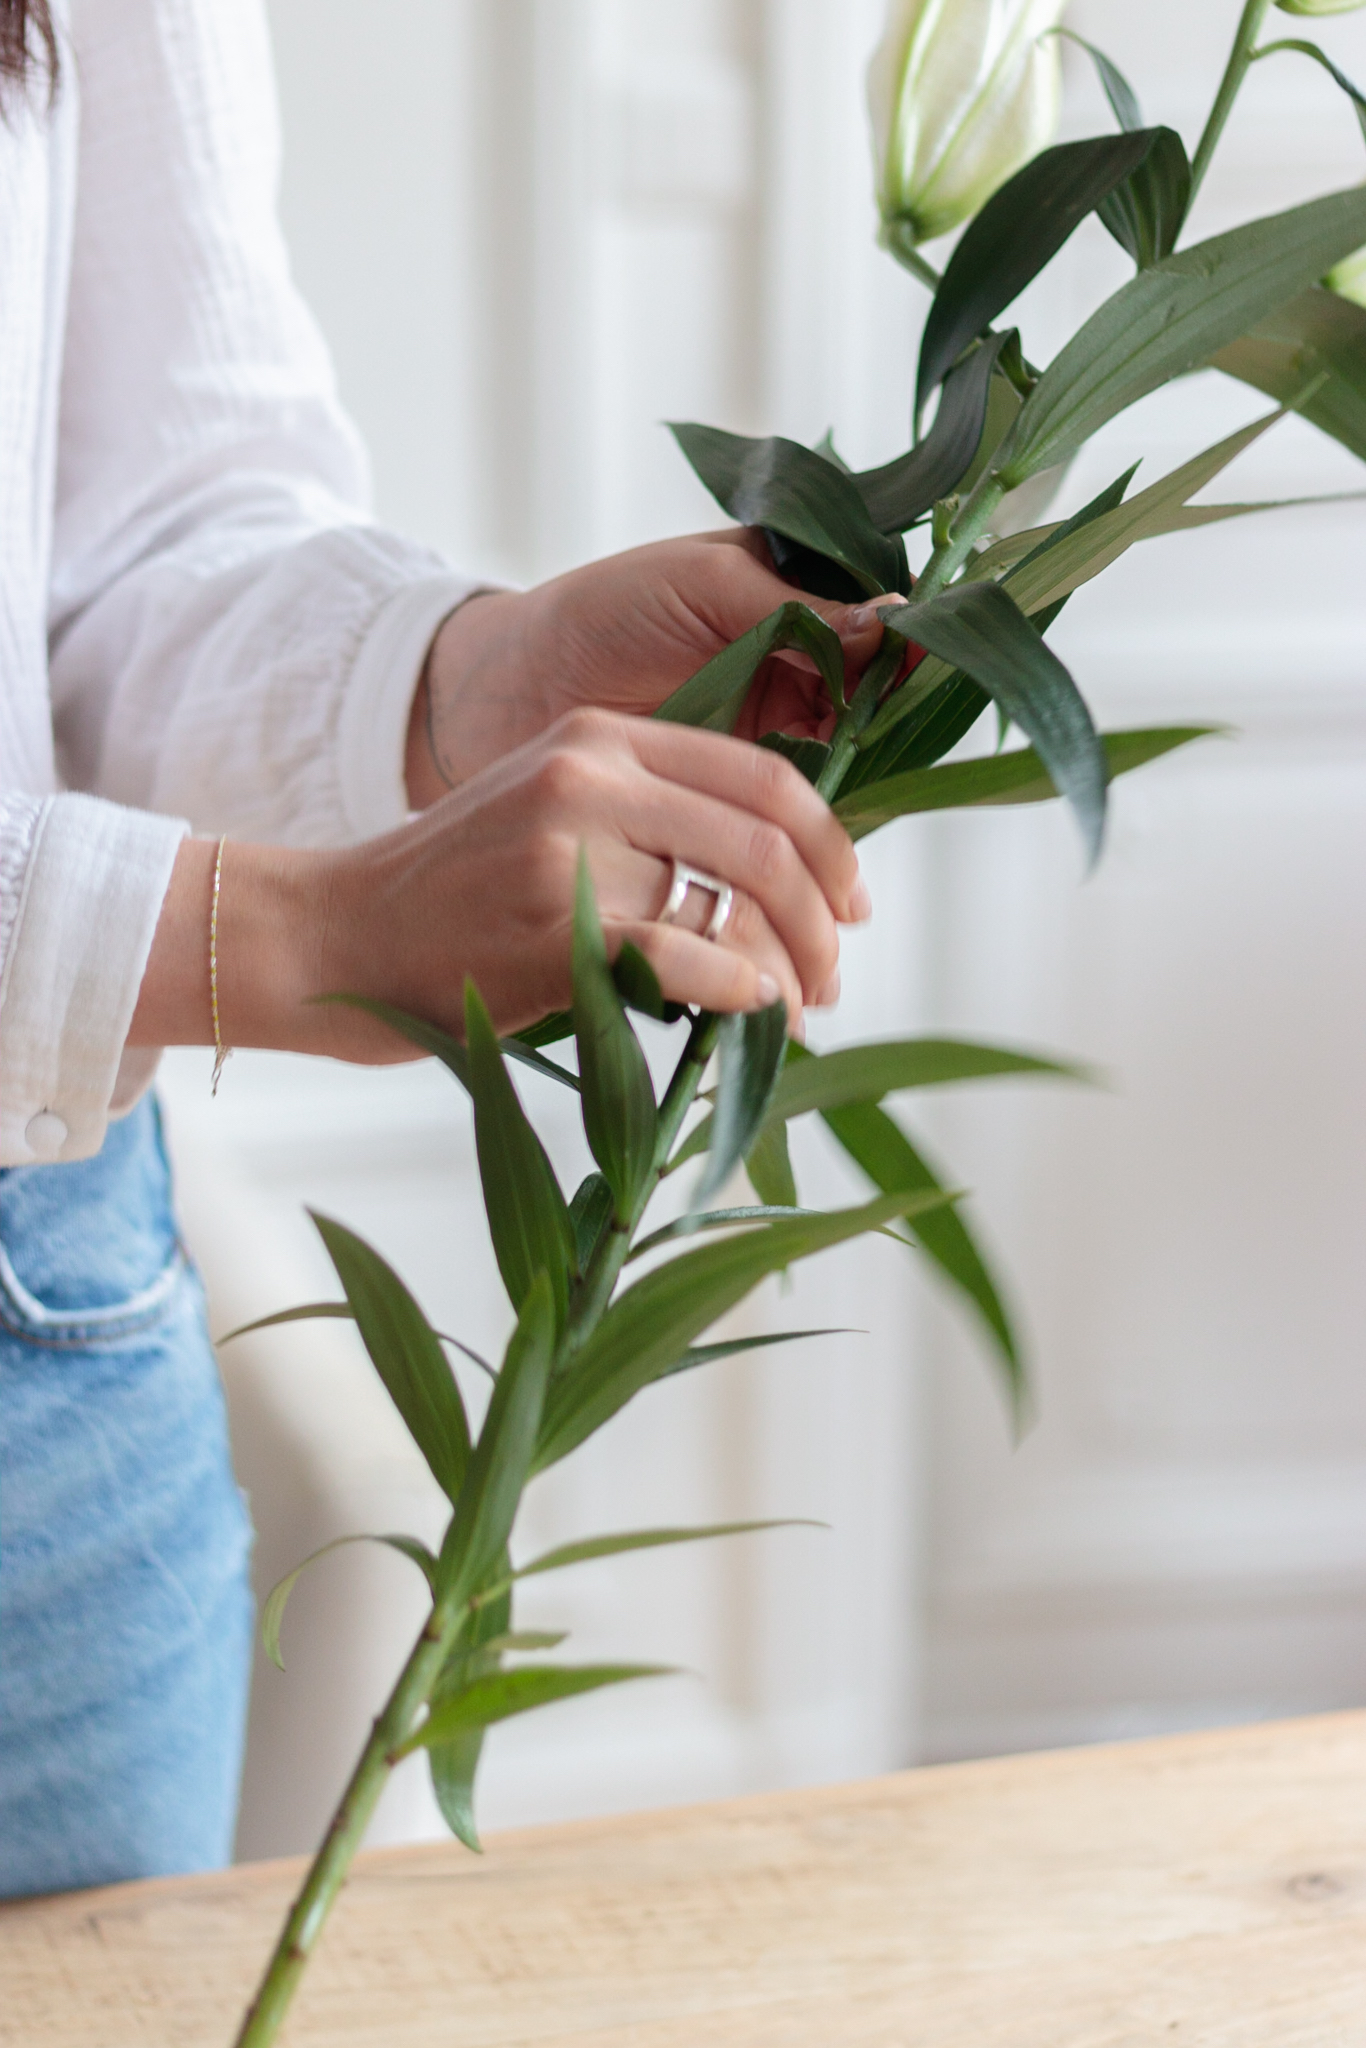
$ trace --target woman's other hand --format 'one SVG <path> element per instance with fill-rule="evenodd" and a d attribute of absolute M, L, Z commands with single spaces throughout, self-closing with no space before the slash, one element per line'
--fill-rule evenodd
<path fill-rule="evenodd" d="M 784 999 L 795 1030 L 804 1005 L 835 1000 L 840 925 L 867 917 L 870 907 L 852 843 L 826 804 L 784 758 L 725 736 L 596 710 L 569 714 L 400 830 L 341 853 L 311 853 L 229 844 L 224 860 L 218 934 L 220 1007 L 225 1042 L 309 1051 L 374 1063 L 414 1056 L 411 1048 L 362 1012 L 307 1000 L 336 991 L 380 998 L 461 1034 L 464 983 L 472 975 L 504 1034 L 569 1003 L 573 898 L 579 847 L 586 846 L 610 953 L 628 937 L 649 957 L 667 998 L 720 1011 L 745 1011 Z M 210 1042 L 204 950 L 214 846 L 191 840 L 184 848 L 155 940 L 129 1043 Z M 659 925 L 674 857 L 733 884 L 733 912 L 719 941 L 702 936 L 714 899 L 692 890 L 676 924 Z"/>
<path fill-rule="evenodd" d="M 419 809 L 541 733 L 567 712 L 593 707 L 626 714 L 648 714 L 726 645 L 799 593 L 777 576 L 760 533 L 741 528 L 646 546 L 584 566 L 524 593 L 491 592 L 469 600 L 448 619 L 435 640 L 410 724 L 406 771 L 410 800 Z M 812 663 L 797 654 L 770 658 L 757 678 L 737 732 L 748 739 L 772 729 L 827 738 L 834 715 Z M 882 633 L 874 602 L 855 607 L 804 597 L 840 633 L 850 674 L 859 673 L 879 647 Z"/>

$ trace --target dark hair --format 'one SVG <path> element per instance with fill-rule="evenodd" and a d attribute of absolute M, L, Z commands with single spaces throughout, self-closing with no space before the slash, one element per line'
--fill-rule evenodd
<path fill-rule="evenodd" d="M 47 0 L 0 0 L 0 88 L 6 81 L 23 82 L 37 67 L 45 70 L 50 82 L 55 84 L 57 69 L 57 43 Z"/>

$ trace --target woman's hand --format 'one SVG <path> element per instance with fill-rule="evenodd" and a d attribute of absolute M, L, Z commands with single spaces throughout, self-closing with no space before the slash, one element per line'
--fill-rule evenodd
<path fill-rule="evenodd" d="M 585 709 L 570 714 L 396 832 L 339 854 L 228 845 L 224 861 L 218 939 L 220 1006 L 225 1042 L 301 1049 L 375 1064 L 417 1055 L 364 1013 L 307 1001 L 337 991 L 378 997 L 461 1034 L 464 978 L 472 975 L 504 1034 L 569 1003 L 573 895 L 579 846 L 586 846 L 610 953 L 629 937 L 651 960 L 666 997 L 720 1011 L 750 1010 L 784 998 L 795 1030 L 804 1004 L 835 1000 L 839 923 L 865 919 L 871 909 L 852 844 L 826 804 L 785 759 L 723 735 Z M 155 939 L 129 1043 L 209 1042 L 205 943 L 214 848 L 193 840 L 183 850 Z M 702 937 L 713 899 L 691 891 L 677 924 L 658 925 L 675 857 L 733 883 L 735 908 L 719 942 Z"/>
<path fill-rule="evenodd" d="M 410 724 L 407 767 L 410 801 L 419 809 L 540 733 L 566 712 L 587 707 L 646 715 L 730 642 L 798 593 L 774 573 L 763 536 L 748 528 L 648 545 L 587 565 L 525 593 L 492 592 L 467 601 L 437 634 Z M 835 715 L 811 662 L 797 654 L 774 656 L 761 670 L 739 726 L 741 738 L 776 729 L 804 736 L 827 738 Z M 875 603 L 853 607 L 805 597 L 840 633 L 850 674 L 860 672 L 882 641 Z"/>

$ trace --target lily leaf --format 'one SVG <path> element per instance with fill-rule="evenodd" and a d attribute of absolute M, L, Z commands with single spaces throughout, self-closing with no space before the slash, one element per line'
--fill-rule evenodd
<path fill-rule="evenodd" d="M 381 999 L 342 994 L 315 998 L 319 1002 L 340 1004 L 362 1010 L 392 1027 L 397 1033 L 439 1059 L 468 1091 L 468 1060 L 466 1048 L 448 1032 Z M 545 1059 L 526 1041 L 531 1034 L 521 1034 L 501 1041 L 504 1055 L 577 1092 L 580 1083 L 574 1075 L 554 1062 Z M 567 1027 L 542 1040 L 547 1043 L 571 1034 Z"/>
<path fill-rule="evenodd" d="M 667 1001 L 664 997 L 657 977 L 648 959 L 630 940 L 624 940 L 612 965 L 612 979 L 623 1002 L 630 1008 L 657 1021 L 671 1024 L 687 1013 L 684 1005 Z"/>
<path fill-rule="evenodd" d="M 464 1730 L 481 1729 L 553 1702 L 636 1679 L 674 1674 L 676 1667 L 651 1664 L 600 1664 L 580 1666 L 531 1665 L 491 1673 L 476 1679 L 460 1691 L 434 1702 L 425 1723 L 393 1752 L 399 1757 L 446 1742 Z"/>
<path fill-rule="evenodd" d="M 906 588 L 909 573 L 901 541 L 886 536 L 873 524 L 856 483 L 815 451 L 780 436 L 752 439 L 693 423 L 669 423 L 686 458 L 725 511 L 740 522 L 776 534 L 844 571 L 853 587 L 819 590 L 814 594 L 846 598 Z M 789 565 L 779 560 L 779 573 L 787 573 Z"/>
<path fill-rule="evenodd" d="M 1034 157 L 987 201 L 960 237 L 934 298 L 923 334 L 917 380 L 916 412 L 919 416 L 933 391 L 968 345 L 981 335 L 1055 256 L 1079 224 L 1144 160 L 1159 130 L 1149 130 L 1058 144 Z"/>
<path fill-rule="evenodd" d="M 1293 401 L 1297 412 L 1366 461 L 1366 309 L 1330 290 L 1314 284 L 1213 355 L 1210 365 L 1287 405 Z"/>
<path fill-rule="evenodd" d="M 646 1386 L 668 1372 L 695 1337 L 743 1298 L 761 1279 L 817 1252 L 879 1228 L 890 1220 L 951 1200 L 952 1196 L 909 1194 L 888 1195 L 859 1208 L 777 1222 L 683 1254 L 640 1279 L 614 1301 L 569 1368 L 554 1380 L 547 1398 L 536 1469 L 541 1471 L 573 1450 Z"/>
<path fill-rule="evenodd" d="M 330 1552 L 351 1544 L 372 1542 L 387 1546 L 410 1560 L 422 1571 L 430 1589 L 434 1589 L 437 1561 L 428 1548 L 416 1539 L 401 1535 L 387 1534 L 380 1535 L 356 1534 L 336 1538 L 314 1551 L 274 1586 L 265 1603 L 261 1619 L 262 1644 L 270 1660 L 281 1670 L 285 1668 L 281 1649 L 280 1634 L 286 1606 L 295 1585 L 308 1566 Z"/>
<path fill-rule="evenodd" d="M 767 1117 L 745 1158 L 746 1173 L 761 1203 L 775 1207 L 786 1206 L 795 1209 L 798 1205 L 798 1194 L 791 1162 L 785 1123 Z"/>
<path fill-rule="evenodd" d="M 429 1745 L 427 1755 L 434 1794 L 449 1829 L 465 1846 L 478 1853 L 481 1849 L 474 1814 L 474 1786 L 484 1741 L 484 1728 L 470 1727 L 458 1731 L 446 1742 Z M 501 1592 L 473 1608 L 433 1690 L 432 1704 L 461 1690 L 472 1680 L 500 1667 L 500 1644 L 506 1641 L 511 1619 L 511 1587 L 507 1584 Z M 506 1577 L 507 1557 L 501 1560 Z"/>
<path fill-rule="evenodd" d="M 542 1271 L 528 1290 L 517 1327 L 512 1335 L 442 1548 L 437 1579 L 456 1605 L 485 1583 L 505 1549 L 528 1474 L 541 1421 L 553 1354 L 555 1326 L 550 1282 Z"/>
<path fill-rule="evenodd" d="M 762 1126 L 782 1064 L 787 1035 L 787 1006 L 780 1000 L 763 1010 L 726 1016 L 719 1026 L 717 1040 L 719 1071 L 706 1168 L 693 1200 L 699 1207 L 718 1191 L 750 1148 Z"/>
<path fill-rule="evenodd" d="M 1030 748 L 905 773 L 863 786 L 833 807 L 855 841 L 900 816 L 941 809 L 1033 803 L 1049 800 L 1060 794 L 1036 751 Z M 1214 725 L 1139 729 L 1101 735 L 1109 778 L 1131 771 L 1183 745 L 1222 730 Z"/>
<path fill-rule="evenodd" d="M 1000 453 L 996 473 L 1008 491 L 1072 453 L 1113 416 L 1171 379 L 1197 367 L 1306 288 L 1337 261 L 1366 242 L 1366 189 L 1351 188 L 1245 225 L 1161 260 L 1125 285 L 1099 308 L 1051 363 L 1025 403 Z"/>
<path fill-rule="evenodd" d="M 795 647 L 809 655 L 816 664 L 835 708 L 844 708 L 844 651 L 835 631 L 807 605 L 791 599 L 723 650 L 669 696 L 653 715 L 661 720 L 731 732 L 759 668 L 774 653 Z"/>
<path fill-rule="evenodd" d="M 602 1174 L 595 1171 L 584 1178 L 570 1204 L 570 1217 L 574 1231 L 579 1270 L 586 1273 L 591 1258 L 604 1232 L 610 1227 L 614 1212 L 614 1200 L 610 1186 Z"/>
<path fill-rule="evenodd" d="M 1019 340 L 1014 329 L 987 337 L 946 374 L 935 418 L 928 434 L 907 453 L 882 466 L 856 474 L 853 479 L 875 525 L 885 533 L 904 533 L 928 513 L 935 503 L 959 487 L 977 456 L 985 427 L 993 382 L 1003 350 Z"/>
<path fill-rule="evenodd" d="M 1089 712 L 1070 675 L 1010 595 L 994 584 L 966 582 L 951 586 L 926 603 L 896 607 L 883 614 L 885 622 L 973 679 L 1032 742 L 1048 765 L 1055 784 L 1072 803 L 1091 862 L 1098 857 L 1104 825 L 1107 775 L 1105 758 Z"/>
<path fill-rule="evenodd" d="M 466 981 L 466 1040 L 469 1056 L 469 1086 L 474 1102 L 476 1144 L 488 1224 L 498 1266 L 513 1307 L 520 1313 L 538 1273 L 546 1273 L 553 1291 L 557 1324 L 562 1326 L 567 1307 L 569 1284 L 576 1267 L 575 1236 L 564 1199 L 544 1148 L 526 1116 L 509 1077 L 488 1013 L 472 981 Z"/>
<path fill-rule="evenodd" d="M 454 1502 L 462 1491 L 470 1450 L 468 1425 L 459 1389 L 436 1334 L 407 1288 L 379 1254 L 341 1223 L 310 1210 L 342 1285 L 366 1349 L 382 1381 L 443 1492 Z"/>
<path fill-rule="evenodd" d="M 594 1157 L 613 1192 L 618 1221 L 626 1227 L 652 1167 L 656 1142 L 657 1110 L 648 1066 L 611 974 L 585 851 L 581 846 L 578 863 L 573 933 L 574 1010 L 585 1134 Z"/>
<path fill-rule="evenodd" d="M 512 1576 L 518 1580 L 621 1554 L 783 1528 L 828 1526 L 803 1518 L 738 1521 L 691 1527 L 667 1527 L 631 1530 L 577 1541 L 555 1547 L 516 1570 Z M 781 1337 L 774 1337 L 766 1341 L 787 1341 Z"/>

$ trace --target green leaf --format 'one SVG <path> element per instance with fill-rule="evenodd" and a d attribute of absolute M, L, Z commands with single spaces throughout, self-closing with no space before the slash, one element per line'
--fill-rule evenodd
<path fill-rule="evenodd" d="M 453 1502 L 462 1490 L 470 1448 L 468 1425 L 459 1389 L 438 1339 L 412 1295 L 379 1254 L 339 1222 L 309 1210 L 337 1272 L 369 1356 L 408 1429 L 443 1491 Z"/>
<path fill-rule="evenodd" d="M 773 1098 L 771 1117 L 785 1120 L 858 1102 L 876 1102 L 893 1092 L 1003 1076 L 1036 1075 L 1074 1080 L 1088 1079 L 1086 1071 L 1076 1065 L 976 1042 L 928 1038 L 915 1038 L 854 1045 L 816 1056 L 801 1049 L 795 1057 L 789 1056 Z"/>
<path fill-rule="evenodd" d="M 627 1006 L 657 1021 L 672 1024 L 688 1013 L 685 1005 L 666 1001 L 652 966 L 644 954 L 629 940 L 623 940 L 611 971 L 618 994 Z"/>
<path fill-rule="evenodd" d="M 996 474 L 1006 489 L 1015 488 L 1031 475 L 1066 458 L 1113 416 L 1171 379 L 1198 366 L 1300 292 L 1339 259 L 1366 242 L 1366 190 L 1354 187 L 1238 228 L 1169 257 L 1141 273 L 1107 300 L 1056 357 L 1024 404 L 998 458 Z"/>
<path fill-rule="evenodd" d="M 1083 50 L 1091 57 L 1108 101 L 1121 129 L 1127 132 L 1141 130 L 1144 124 L 1137 96 L 1125 75 L 1103 51 L 1071 29 L 1060 27 L 1049 33 L 1068 40 Z"/>
<path fill-rule="evenodd" d="M 653 715 L 660 720 L 731 732 L 759 668 L 775 653 L 795 646 L 812 657 L 836 709 L 844 706 L 844 655 L 835 630 L 806 605 L 791 599 L 725 648 L 667 698 Z"/>
<path fill-rule="evenodd" d="M 997 584 L 967 582 L 953 585 L 926 603 L 891 608 L 883 621 L 967 675 L 993 698 L 1031 741 L 1048 767 L 1057 789 L 1071 801 L 1092 863 L 1098 857 L 1104 826 L 1107 776 L 1105 756 L 1086 705 L 1070 675 L 1009 594 Z"/>
<path fill-rule="evenodd" d="M 780 1000 L 762 1010 L 725 1016 L 716 1032 L 719 1069 L 706 1168 L 693 1199 L 698 1207 L 718 1191 L 751 1147 L 763 1123 L 782 1063 L 787 1036 L 787 1006 Z"/>
<path fill-rule="evenodd" d="M 1364 140 L 1366 140 L 1366 97 L 1318 45 L 1306 40 L 1287 38 L 1264 45 L 1255 52 L 1255 59 L 1262 59 L 1273 54 L 1285 52 L 1301 54 L 1316 62 L 1333 80 L 1350 101 Z"/>
<path fill-rule="evenodd" d="M 1007 572 L 1005 583 L 1020 609 L 1031 615 L 1096 577 L 1136 543 L 1173 530 L 1174 515 L 1242 452 L 1285 415 L 1276 411 L 1233 433 L 1133 497 L 1098 513 L 1095 500 L 1083 515 L 1051 532 L 1021 561 Z M 971 570 L 974 579 L 990 572 L 994 550 L 989 550 Z"/>
<path fill-rule="evenodd" d="M 629 1553 L 770 1530 L 803 1527 L 822 1528 L 828 1525 L 802 1518 L 735 1521 L 704 1526 L 639 1529 L 577 1541 L 555 1547 L 516 1570 L 512 1577 L 519 1580 L 585 1563 Z M 761 1340 L 743 1340 L 747 1343 L 787 1341 L 780 1336 Z M 719 1347 L 729 1352 L 734 1346 Z M 794 1335 L 829 1333 L 788 1333 Z"/>
<path fill-rule="evenodd" d="M 398 1757 L 448 1741 L 466 1729 L 481 1729 L 553 1702 L 640 1678 L 675 1674 L 676 1667 L 651 1664 L 601 1664 L 580 1666 L 529 1665 L 485 1675 L 433 1707 L 423 1725 L 393 1752 Z"/>
<path fill-rule="evenodd" d="M 905 773 L 862 787 L 833 807 L 853 839 L 858 839 L 901 816 L 933 810 L 1048 801 L 1059 793 L 1033 748 Z M 1136 769 L 1176 748 L 1221 730 L 1212 726 L 1139 729 L 1102 735 L 1110 779 Z"/>
<path fill-rule="evenodd" d="M 868 1332 L 845 1327 L 834 1327 L 808 1330 L 767 1333 L 708 1345 L 690 1347 L 659 1377 L 667 1378 L 755 1350 L 799 1340 L 838 1335 L 866 1335 Z M 896 1233 L 885 1230 L 879 1234 L 895 1237 Z"/>
<path fill-rule="evenodd" d="M 1019 1418 L 1026 1398 L 1026 1379 L 1015 1334 L 990 1269 L 956 1207 L 948 1207 L 926 1213 L 908 1225 L 918 1243 L 949 1281 L 968 1298 L 980 1315 L 1001 1357 L 1013 1409 Z M 875 1104 L 862 1101 L 824 1111 L 824 1121 L 846 1152 L 877 1187 L 888 1191 L 900 1187 L 934 1189 L 943 1184 L 892 1117 Z"/>
<path fill-rule="evenodd" d="M 380 999 L 343 994 L 312 998 L 319 1003 L 339 1004 L 364 1011 L 390 1026 L 399 1034 L 439 1059 L 468 1091 L 468 1061 L 466 1047 L 444 1030 Z M 500 1041 L 505 1055 L 577 1092 L 580 1083 L 574 1075 L 557 1064 L 540 1057 L 526 1041 L 530 1032 Z M 558 1037 L 570 1035 L 566 1032 L 552 1034 Z"/>
<path fill-rule="evenodd" d="M 589 1174 L 580 1185 L 570 1204 L 570 1215 L 575 1237 L 579 1272 L 586 1272 L 592 1256 L 605 1231 L 611 1226 L 614 1210 L 614 1200 L 610 1186 L 602 1174 L 595 1172 Z"/>
<path fill-rule="evenodd" d="M 224 1344 L 261 1330 L 308 1320 L 337 1319 L 354 1323 L 356 1319 L 354 1310 L 348 1302 L 325 1301 L 301 1305 L 264 1316 L 237 1328 L 214 1340 L 216 1344 Z M 450 1345 L 486 1373 L 493 1377 L 493 1367 L 477 1351 L 449 1333 L 433 1328 L 433 1333 L 443 1345 Z"/>
<path fill-rule="evenodd" d="M 472 981 L 466 981 L 466 1040 L 469 1056 L 469 1085 L 474 1104 L 476 1144 L 489 1229 L 499 1269 L 514 1309 L 520 1312 L 538 1273 L 547 1273 L 553 1291 L 557 1326 L 563 1325 L 575 1262 L 574 1228 L 550 1162 L 516 1095 L 487 1011 Z"/>
<path fill-rule="evenodd" d="M 761 1205 L 742 1205 L 700 1214 L 687 1214 L 664 1225 L 633 1246 L 626 1260 L 628 1264 L 669 1242 L 717 1229 L 761 1222 L 794 1215 L 817 1215 L 825 1212 L 800 1209 L 794 1204 Z"/>
<path fill-rule="evenodd" d="M 584 1127 L 591 1151 L 613 1193 L 617 1218 L 627 1228 L 653 1165 L 657 1130 L 657 1110 L 648 1066 L 611 974 L 585 850 L 579 849 L 573 933 L 574 1010 Z"/>
<path fill-rule="evenodd" d="M 483 1728 L 461 1728 L 448 1742 L 429 1745 L 427 1755 L 434 1794 L 448 1827 L 464 1845 L 477 1853 L 481 1850 L 474 1814 L 473 1791 L 484 1740 Z M 433 1691 L 431 1705 L 462 1690 L 471 1680 L 499 1667 L 501 1642 L 505 1641 L 511 1618 L 511 1587 L 507 1586 L 471 1611 Z"/>
<path fill-rule="evenodd" d="M 878 782 L 903 772 L 930 765 L 952 749 L 973 727 L 991 700 L 970 678 L 955 670 L 917 701 L 908 698 L 902 705 L 903 691 L 897 691 L 884 708 L 889 715 L 868 746 L 858 752 L 842 780 L 838 795 L 843 798 L 865 783 Z"/>
<path fill-rule="evenodd" d="M 1181 137 L 1168 127 L 1156 129 L 1152 147 L 1133 173 L 1119 184 L 1098 209 L 1099 219 L 1141 271 L 1172 253 L 1188 213 L 1192 194 L 1192 169 Z"/>
<path fill-rule="evenodd" d="M 916 415 L 961 354 L 1052 260 L 1076 228 L 1147 155 L 1157 130 L 1062 143 L 1037 155 L 993 194 L 969 224 L 956 246 L 934 298 L 923 334 L 917 380 Z"/>
<path fill-rule="evenodd" d="M 513 1333 L 442 1549 L 438 1567 L 440 1584 L 456 1606 L 484 1583 L 505 1549 L 528 1473 L 541 1423 L 555 1340 L 555 1325 L 549 1277 L 540 1272 L 528 1290 L 517 1327 Z"/>
<path fill-rule="evenodd" d="M 760 1280 L 824 1249 L 880 1227 L 892 1218 L 942 1203 L 949 1196 L 891 1195 L 859 1208 L 774 1223 L 683 1254 L 643 1277 L 614 1301 L 569 1368 L 555 1379 L 548 1396 L 535 1468 L 544 1470 L 578 1446 L 641 1390 L 670 1369 L 693 1339 L 745 1296 Z"/>
<path fill-rule="evenodd" d="M 856 474 L 854 481 L 876 527 L 887 533 L 904 533 L 963 482 L 980 449 L 994 382 L 1009 382 L 996 375 L 1003 350 L 1018 340 L 1014 329 L 987 337 L 947 373 L 931 431 L 908 452 L 883 466 Z"/>
<path fill-rule="evenodd" d="M 1296 412 L 1366 461 L 1366 309 L 1317 284 L 1284 305 L 1212 356 L 1210 365 L 1286 404 L 1296 401 Z"/>
<path fill-rule="evenodd" d="M 550 1014 L 533 1025 L 524 1028 L 515 1034 L 511 1040 L 505 1042 L 505 1051 L 514 1043 L 524 1049 L 532 1050 L 563 1041 L 573 1036 L 573 1021 L 570 1011 L 561 1011 Z"/>
<path fill-rule="evenodd" d="M 809 738 L 799 738 L 775 731 L 763 734 L 757 743 L 762 747 L 779 753 L 793 764 L 808 781 L 815 786 L 831 756 L 832 750 L 828 744 Z"/>
<path fill-rule="evenodd" d="M 312 1553 L 275 1585 L 265 1602 L 261 1619 L 262 1644 L 270 1660 L 281 1670 L 285 1669 L 280 1642 L 280 1632 L 287 1603 L 296 1583 L 308 1566 L 330 1552 L 351 1544 L 372 1542 L 387 1546 L 410 1560 L 422 1571 L 429 1587 L 434 1590 L 437 1561 L 428 1548 L 416 1539 L 401 1535 L 387 1534 L 379 1535 L 357 1534 L 335 1538 Z"/>
<path fill-rule="evenodd" d="M 737 521 L 773 532 L 844 570 L 865 596 L 906 588 L 908 573 L 903 547 L 874 526 L 857 485 L 814 451 L 777 435 L 758 441 L 694 423 L 669 423 L 687 460 L 719 503 Z M 820 595 L 850 595 L 846 592 L 816 591 Z"/>
<path fill-rule="evenodd" d="M 790 1157 L 785 1123 L 768 1117 L 765 1121 L 745 1158 L 746 1173 L 761 1203 L 776 1207 L 798 1207 L 798 1194 Z"/>

